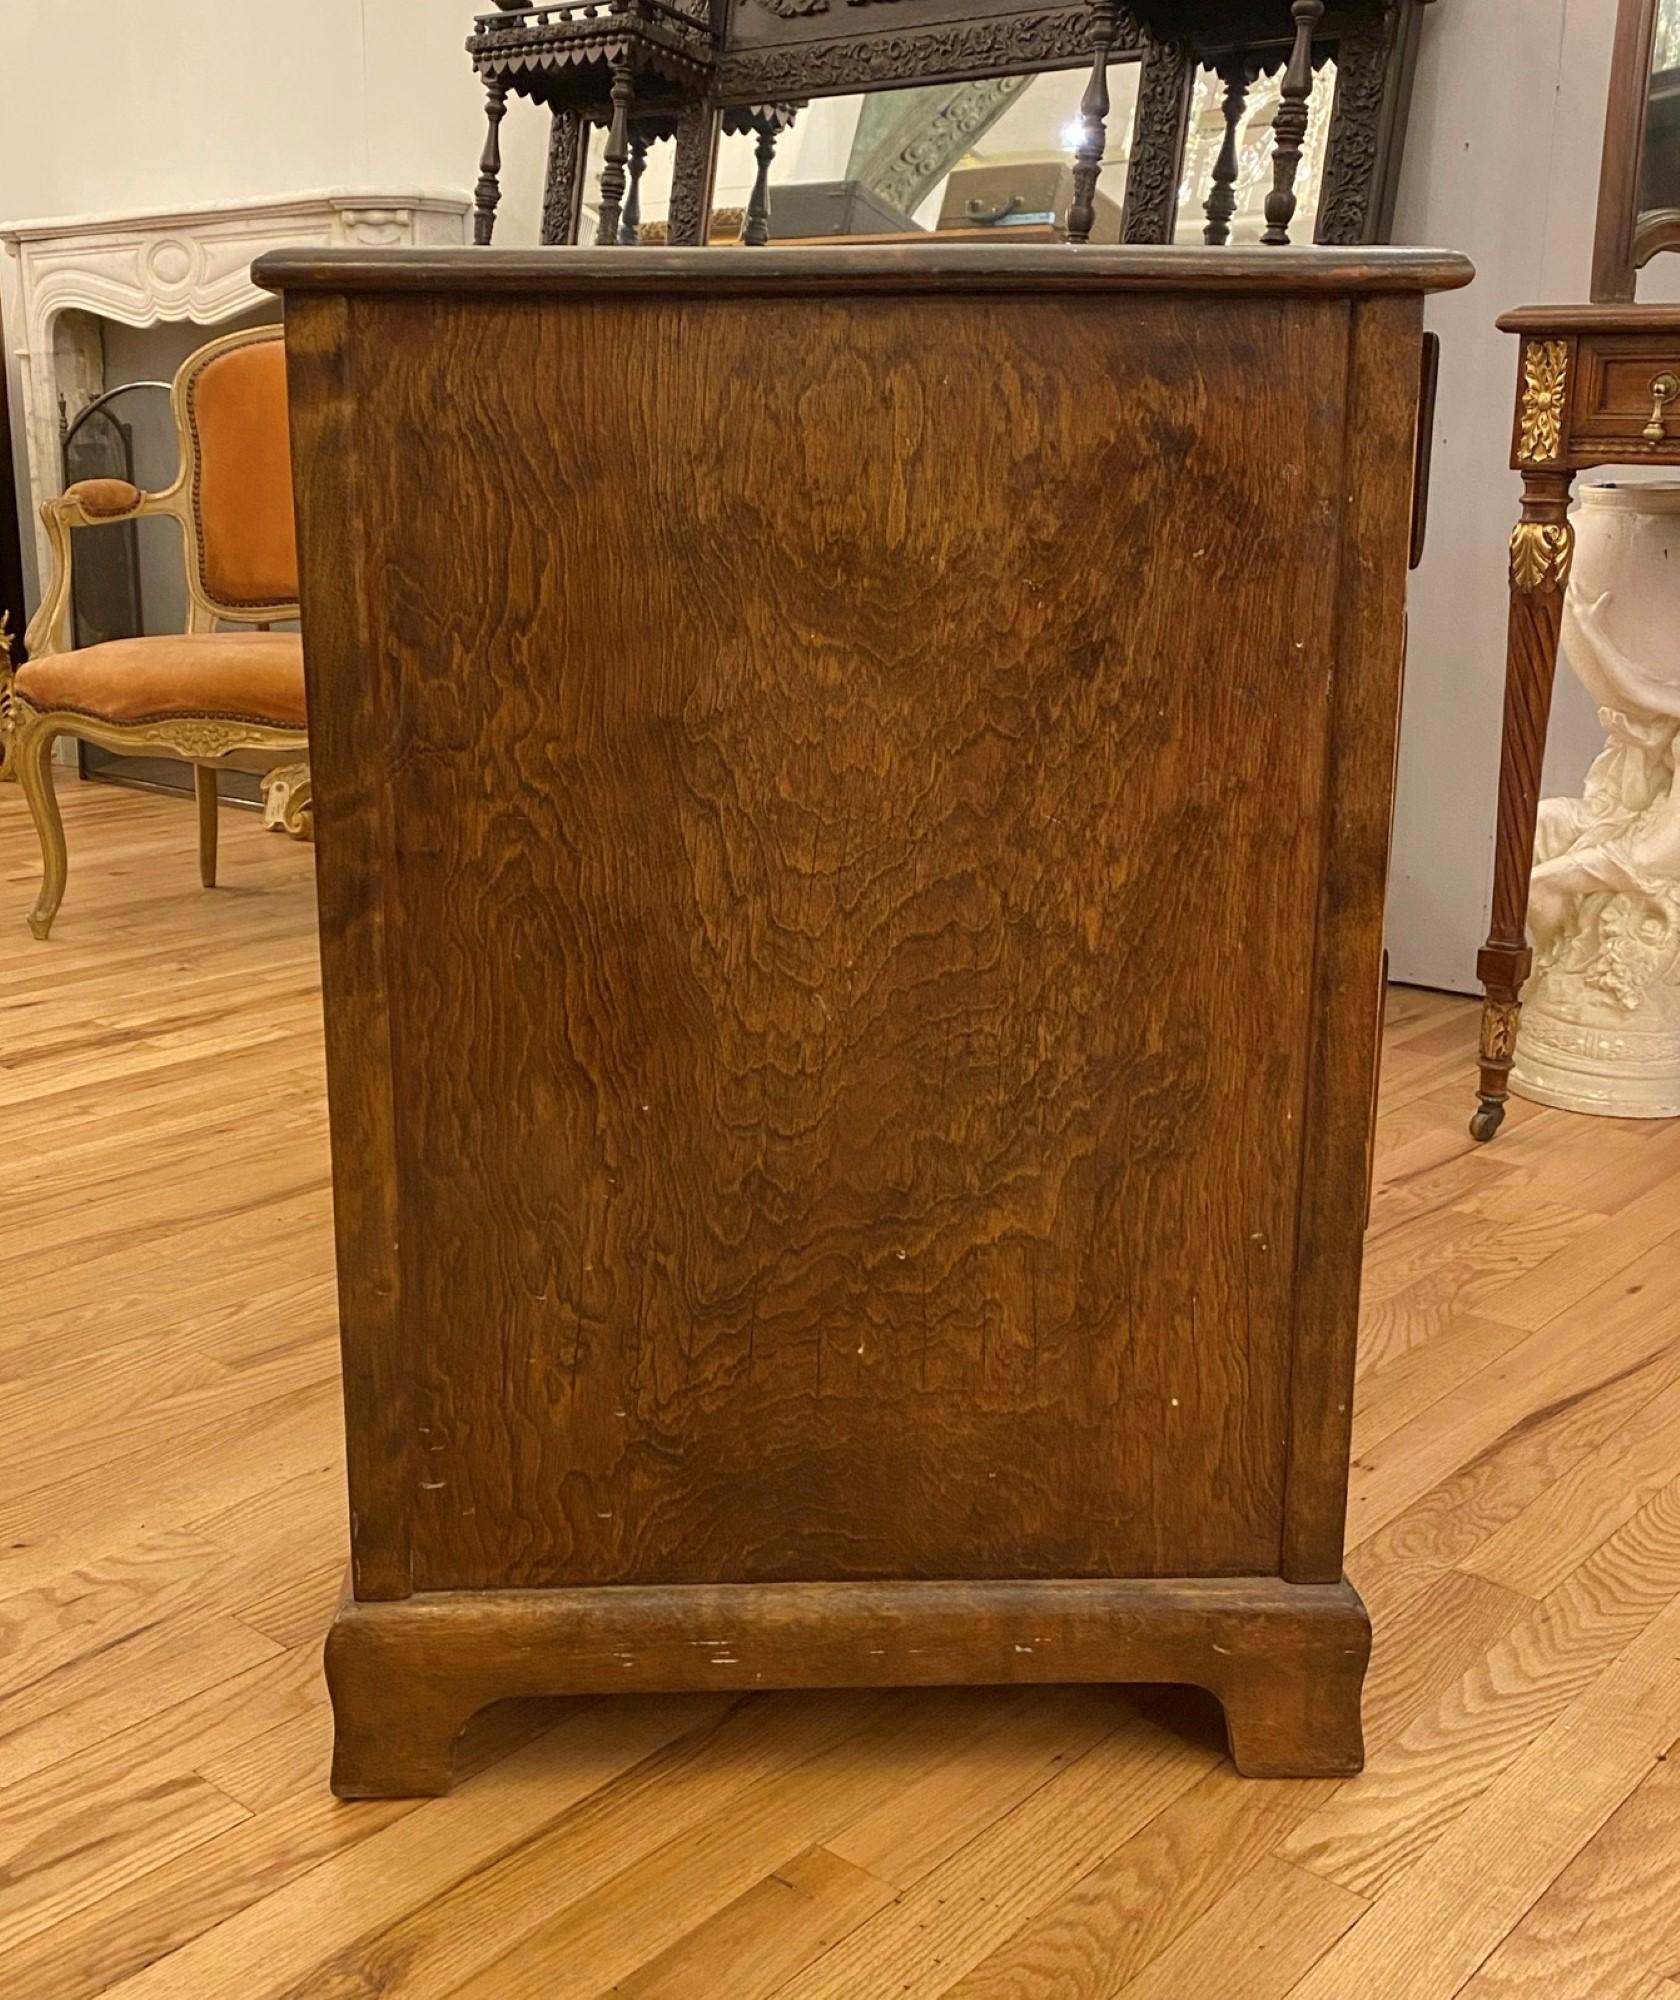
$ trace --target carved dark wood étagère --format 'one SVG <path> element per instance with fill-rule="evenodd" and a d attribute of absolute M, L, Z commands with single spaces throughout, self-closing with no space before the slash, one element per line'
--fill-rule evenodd
<path fill-rule="evenodd" d="M 1380 242 L 1387 234 L 1422 11 L 1432 0 L 1137 0 L 1083 0 L 1058 7 L 1017 0 L 752 0 L 655 0 L 556 0 L 552 6 L 502 7 L 480 16 L 468 47 L 484 84 L 492 129 L 509 92 L 546 106 L 559 127 L 544 215 L 544 242 L 575 241 L 577 206 L 572 121 L 612 128 L 614 100 L 627 107 L 626 160 L 637 118 L 651 117 L 657 136 L 670 136 L 678 116 L 690 121 L 667 233 L 672 243 L 701 243 L 707 231 L 695 190 L 708 187 L 720 107 L 795 106 L 814 97 L 853 91 L 1017 77 L 1090 65 L 1081 147 L 1076 147 L 1073 240 L 1084 235 L 1107 119 L 1107 71 L 1113 62 L 1141 63 L 1122 232 L 1128 243 L 1169 242 L 1183 173 L 1188 105 L 1197 69 L 1212 66 L 1229 82 L 1242 58 L 1255 73 L 1286 71 L 1285 100 L 1277 115 L 1269 242 L 1289 241 L 1300 146 L 1315 71 L 1335 60 L 1337 88 L 1313 234 L 1324 243 Z M 493 173 L 481 174 L 475 238 L 489 242 L 498 198 Z M 618 215 L 626 163 L 606 163 L 611 210 Z M 770 234 L 766 202 L 754 201 L 753 242 Z M 1217 180 L 1207 192 L 1216 209 L 1222 201 Z"/>

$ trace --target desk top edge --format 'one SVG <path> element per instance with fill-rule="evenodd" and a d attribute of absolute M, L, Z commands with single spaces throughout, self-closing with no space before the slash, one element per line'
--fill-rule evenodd
<path fill-rule="evenodd" d="M 1563 333 L 1680 332 L 1680 304 L 1605 302 L 1516 308 L 1500 316 L 1495 323 L 1500 331 L 1519 333 L 1559 332 Z"/>
<path fill-rule="evenodd" d="M 562 296 L 671 293 L 691 296 L 806 293 L 1058 292 L 1183 292 L 1316 295 L 1411 294 L 1455 289 L 1470 282 L 1474 266 L 1458 253 L 1427 248 L 1160 248 L 1147 246 L 916 244 L 833 249 L 828 246 L 564 249 L 293 249 L 268 252 L 253 267 L 254 282 L 282 294 L 302 291 L 496 294 Z"/>

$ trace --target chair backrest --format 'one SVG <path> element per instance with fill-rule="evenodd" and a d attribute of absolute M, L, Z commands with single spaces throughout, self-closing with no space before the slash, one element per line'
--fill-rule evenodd
<path fill-rule="evenodd" d="M 180 486 L 186 535 L 189 589 L 201 613 L 248 622 L 295 616 L 298 588 L 283 335 L 280 327 L 262 327 L 225 336 L 191 354 L 175 377 L 173 402 L 182 455 Z"/>

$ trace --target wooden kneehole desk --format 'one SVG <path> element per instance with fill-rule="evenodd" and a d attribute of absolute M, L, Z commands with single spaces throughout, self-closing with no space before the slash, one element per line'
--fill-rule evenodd
<path fill-rule="evenodd" d="M 1349 1428 L 1425 292 L 1469 277 L 1445 254 L 920 248 L 271 256 L 259 274 L 285 293 L 304 586 L 353 1529 L 353 1592 L 329 1638 L 337 1790 L 354 1796 L 444 1789 L 454 1736 L 476 1706 L 513 1694 L 975 1682 L 1178 1681 L 1213 1690 L 1247 1772 L 1354 1771 L 1369 1623 L 1341 1572 Z"/>

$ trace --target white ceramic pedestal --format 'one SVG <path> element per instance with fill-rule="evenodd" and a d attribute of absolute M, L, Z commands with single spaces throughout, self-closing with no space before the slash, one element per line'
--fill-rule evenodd
<path fill-rule="evenodd" d="M 1587 775 L 1583 797 L 1547 800 L 1540 807 L 1528 923 L 1536 967 L 1525 991 L 1510 1088 L 1526 1098 L 1572 1110 L 1636 1118 L 1680 1116 L 1680 788 L 1675 785 L 1676 738 L 1680 725 L 1680 485 L 1584 486 L 1574 516 L 1576 546 L 1563 617 L 1562 654 L 1599 706 L 1608 741 Z"/>

